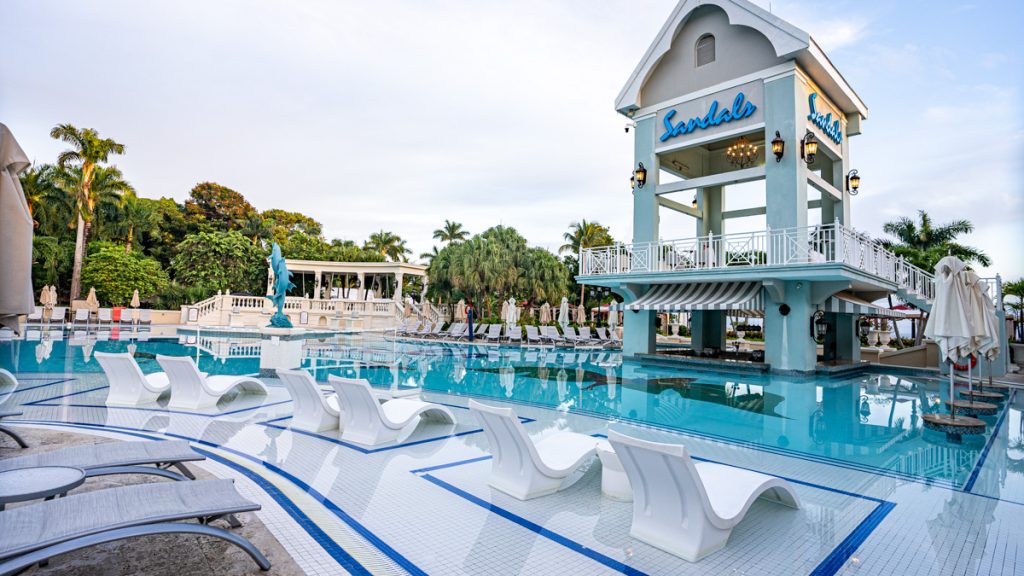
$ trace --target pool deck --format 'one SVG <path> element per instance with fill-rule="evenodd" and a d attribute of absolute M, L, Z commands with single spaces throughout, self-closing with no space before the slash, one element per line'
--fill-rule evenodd
<path fill-rule="evenodd" d="M 168 410 L 158 406 L 110 409 L 103 407 L 106 382 L 102 374 L 67 375 L 28 373 L 12 400 L 26 412 L 19 422 L 9 424 L 127 439 L 187 438 L 210 459 L 213 474 L 234 477 L 255 487 L 251 495 L 265 507 L 257 515 L 307 574 L 616 574 L 1003 574 L 1024 572 L 1024 454 L 1021 450 L 1021 392 L 998 417 L 994 432 L 962 485 L 803 458 L 799 454 L 626 425 L 526 404 L 514 406 L 535 439 L 562 429 L 603 436 L 611 428 L 654 439 L 685 443 L 696 457 L 788 478 L 804 505 L 796 511 L 759 500 L 722 550 L 697 563 L 689 563 L 629 537 L 631 505 L 601 497 L 598 465 L 567 491 L 523 503 L 488 487 L 489 457 L 486 440 L 462 397 L 428 392 L 424 398 L 451 406 L 458 422 L 453 426 L 425 424 L 396 443 L 371 449 L 339 440 L 336 433 L 312 433 L 287 428 L 291 403 L 282 387 L 271 379 L 268 398 L 237 396 L 209 411 Z"/>

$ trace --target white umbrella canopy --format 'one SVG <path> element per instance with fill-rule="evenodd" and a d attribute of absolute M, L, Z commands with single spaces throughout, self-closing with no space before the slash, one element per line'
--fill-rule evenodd
<path fill-rule="evenodd" d="M 557 321 L 563 328 L 569 324 L 569 306 L 567 297 L 563 297 L 559 308 L 558 319 Z"/>
<path fill-rule="evenodd" d="M 972 271 L 967 271 L 966 276 L 971 298 L 972 308 L 971 316 L 980 334 L 975 336 L 972 348 L 978 355 L 990 360 L 994 359 L 999 353 L 999 328 L 993 301 L 988 294 L 988 284 L 982 280 Z"/>
<path fill-rule="evenodd" d="M 579 304 L 575 311 L 575 322 L 579 325 L 586 324 L 586 311 L 583 305 Z"/>
<path fill-rule="evenodd" d="M 973 337 L 978 334 L 972 323 L 970 308 L 969 288 L 965 281 L 965 263 L 953 256 L 946 256 L 939 261 L 935 269 L 935 295 L 929 321 L 924 333 L 926 337 L 936 341 L 939 347 L 942 360 L 947 360 L 954 363 L 970 354 Z"/>
<path fill-rule="evenodd" d="M 546 324 L 551 322 L 551 307 L 549 303 L 545 302 L 540 308 L 540 315 L 539 320 L 541 324 Z"/>
<path fill-rule="evenodd" d="M 464 321 L 466 318 L 466 304 L 464 300 L 460 299 L 455 307 L 454 317 L 454 321 Z"/>
<path fill-rule="evenodd" d="M 614 330 L 618 322 L 618 308 L 617 303 L 614 302 L 609 305 L 608 324 L 610 328 Z"/>
<path fill-rule="evenodd" d="M 500 315 L 501 320 L 505 321 L 507 319 L 509 308 L 509 301 L 503 301 L 501 310 Z"/>
<path fill-rule="evenodd" d="M 0 124 L 0 272 L 0 327 L 7 326 L 18 332 L 17 316 L 31 313 L 34 308 L 34 298 L 31 275 L 32 255 L 33 223 L 18 175 L 30 166 L 30 161 L 5 125 Z"/>
<path fill-rule="evenodd" d="M 507 303 L 508 303 L 508 307 L 506 320 L 506 324 L 510 327 L 515 326 L 519 319 L 519 311 L 513 298 L 510 298 Z"/>
<path fill-rule="evenodd" d="M 140 300 L 139 293 L 138 289 L 135 289 L 132 298 L 129 305 L 133 308 L 140 308 Z"/>

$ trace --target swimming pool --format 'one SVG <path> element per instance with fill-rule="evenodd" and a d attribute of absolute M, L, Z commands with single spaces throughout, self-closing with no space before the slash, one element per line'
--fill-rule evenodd
<path fill-rule="evenodd" d="M 487 398 L 666 430 L 824 463 L 919 482 L 956 486 L 966 483 L 978 464 L 990 436 L 968 438 L 958 445 L 922 427 L 922 414 L 938 410 L 947 388 L 935 378 L 871 374 L 834 378 L 802 378 L 655 367 L 624 360 L 618 352 L 525 347 L 501 347 L 398 341 L 378 335 L 351 335 L 303 341 L 302 365 L 324 383 L 329 374 L 366 378 L 373 386 L 396 388 L 415 387 L 432 392 Z M 101 371 L 92 354 L 96 351 L 132 352 L 145 373 L 157 371 L 156 354 L 185 355 L 195 358 L 201 370 L 214 374 L 258 374 L 261 341 L 257 338 L 183 335 L 176 338 L 144 337 L 113 338 L 109 333 L 0 342 L 0 366 L 21 373 L 82 374 Z M 1000 415 L 985 418 L 991 432 Z"/>

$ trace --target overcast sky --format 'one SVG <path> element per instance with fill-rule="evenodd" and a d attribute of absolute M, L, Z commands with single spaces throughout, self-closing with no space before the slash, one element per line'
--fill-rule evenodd
<path fill-rule="evenodd" d="M 47 135 L 57 122 L 92 128 L 127 145 L 127 154 L 115 161 L 143 196 L 182 199 L 197 182 L 214 181 L 242 192 L 258 209 L 281 208 L 310 214 L 324 224 L 325 235 L 361 241 L 379 228 L 398 232 L 418 255 L 432 246 L 431 232 L 447 218 L 462 222 L 473 233 L 499 223 L 518 228 L 532 244 L 556 249 L 569 222 L 583 218 L 607 224 L 619 240 L 631 239 L 630 174 L 633 143 L 613 105 L 616 95 L 676 3 L 672 0 L 363 1 L 98 1 L 4 0 L 4 32 L 0 37 L 0 121 L 7 124 L 32 159 L 51 162 L 64 146 Z M 862 135 L 850 140 L 852 163 L 863 176 L 862 193 L 853 200 L 853 226 L 878 235 L 884 221 L 925 208 L 937 221 L 968 217 L 979 229 L 964 240 L 985 250 L 1005 277 L 1024 275 L 1024 65 L 1024 7 L 1019 0 L 986 1 L 976 4 L 923 1 L 772 1 L 772 11 L 813 35 L 871 110 Z M 660 233 L 665 239 L 690 236 L 693 228 L 680 217 L 666 217 Z"/>

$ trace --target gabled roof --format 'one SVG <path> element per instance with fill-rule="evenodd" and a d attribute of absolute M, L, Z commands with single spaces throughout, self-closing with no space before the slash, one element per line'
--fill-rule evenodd
<path fill-rule="evenodd" d="M 739 25 L 753 28 L 766 37 L 773 47 L 778 57 L 795 59 L 809 76 L 828 94 L 829 98 L 847 114 L 856 113 L 866 119 L 868 114 L 867 108 L 809 34 L 747 0 L 680 0 L 637 66 L 616 100 L 616 110 L 627 115 L 640 108 L 639 100 L 642 87 L 661 59 L 670 49 L 674 39 L 693 11 L 700 7 L 710 5 L 719 7 L 725 12 L 731 25 Z"/>

